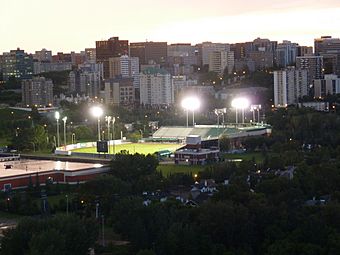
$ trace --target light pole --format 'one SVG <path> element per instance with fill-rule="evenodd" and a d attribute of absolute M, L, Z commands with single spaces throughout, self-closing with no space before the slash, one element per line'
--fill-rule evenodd
<path fill-rule="evenodd" d="M 182 106 L 186 111 L 186 120 L 187 128 L 189 124 L 188 121 L 188 112 L 191 111 L 192 111 L 193 116 L 192 120 L 193 124 L 194 127 L 195 125 L 195 115 L 194 117 L 195 111 L 199 109 L 201 103 L 197 97 L 188 97 L 183 99 L 181 104 Z"/>
<path fill-rule="evenodd" d="M 242 123 L 244 123 L 244 117 L 245 109 L 249 107 L 249 100 L 246 98 L 235 98 L 232 102 L 231 104 L 234 109 L 235 107 L 236 117 L 236 124 L 238 124 L 238 109 L 241 109 L 242 111 Z"/>
<path fill-rule="evenodd" d="M 60 145 L 60 141 L 59 128 L 59 124 L 60 114 L 57 110 L 55 113 L 55 117 L 57 124 L 57 143 L 56 145 L 58 145 L 55 147 L 59 147 Z"/>
<path fill-rule="evenodd" d="M 260 115 L 261 105 L 251 105 L 251 110 L 253 114 L 253 121 L 256 122 L 255 113 L 256 110 L 257 112 L 257 122 L 260 123 Z"/>
<path fill-rule="evenodd" d="M 107 123 L 107 140 L 110 140 L 110 126 L 112 117 L 110 116 L 105 116 L 105 119 Z"/>
<path fill-rule="evenodd" d="M 76 136 L 75 133 L 72 133 L 72 144 L 75 144 L 76 140 Z"/>
<path fill-rule="evenodd" d="M 110 125 L 112 117 L 110 116 L 105 116 L 105 120 L 107 121 L 107 139 L 109 144 L 108 151 L 110 155 Z"/>
<path fill-rule="evenodd" d="M 103 109 L 98 106 L 94 106 L 91 108 L 91 112 L 93 116 L 97 118 L 98 132 L 98 141 L 102 140 L 101 139 L 100 128 L 101 130 L 100 125 L 100 118 L 103 114 Z"/>
<path fill-rule="evenodd" d="M 62 120 L 64 124 L 64 145 L 66 148 L 67 143 L 66 136 L 66 126 L 67 118 L 66 115 L 63 119 L 62 117 Z"/>
<path fill-rule="evenodd" d="M 66 213 L 68 216 L 69 210 L 69 206 L 68 195 L 64 196 L 66 197 Z"/>

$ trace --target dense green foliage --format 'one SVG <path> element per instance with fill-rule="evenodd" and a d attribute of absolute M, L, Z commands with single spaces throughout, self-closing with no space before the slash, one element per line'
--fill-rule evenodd
<path fill-rule="evenodd" d="M 21 220 L 16 228 L 7 231 L 2 241 L 1 250 L 1 254 L 24 255 L 24 254 L 37 255 L 58 255 L 62 254 L 69 255 L 87 255 L 89 248 L 94 247 L 95 242 L 99 231 L 94 227 L 94 223 L 90 220 L 82 220 L 73 216 L 58 216 L 53 218 L 38 220 L 40 219 L 26 218 Z"/>

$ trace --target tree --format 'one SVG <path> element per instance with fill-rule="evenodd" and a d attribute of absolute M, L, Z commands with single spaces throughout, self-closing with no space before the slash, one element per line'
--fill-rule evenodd
<path fill-rule="evenodd" d="M 14 254 L 12 255 L 29 254 L 35 255 L 46 254 L 83 255 L 89 254 L 88 253 L 89 248 L 93 247 L 97 239 L 98 233 L 97 225 L 93 222 L 89 220 L 82 220 L 74 216 L 59 216 L 42 220 L 30 218 L 25 218 L 20 221 L 15 229 L 12 229 L 5 232 L 4 237 L 1 241 L 1 254 Z"/>
<path fill-rule="evenodd" d="M 221 151 L 229 151 L 231 146 L 230 145 L 230 139 L 226 136 L 225 135 L 223 136 L 219 139 L 219 146 Z"/>
<path fill-rule="evenodd" d="M 141 176 L 149 175 L 155 173 L 158 165 L 158 161 L 156 157 L 152 155 L 146 155 L 136 154 L 132 155 L 128 154 L 117 154 L 115 160 L 112 161 L 111 166 L 111 174 L 124 181 L 133 182 L 137 181 Z"/>

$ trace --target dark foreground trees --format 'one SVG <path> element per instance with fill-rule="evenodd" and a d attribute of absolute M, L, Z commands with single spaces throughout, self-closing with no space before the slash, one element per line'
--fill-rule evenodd
<path fill-rule="evenodd" d="M 98 235 L 98 231 L 95 222 L 88 220 L 83 220 L 74 216 L 57 216 L 53 218 L 43 219 L 25 218 L 21 220 L 16 228 L 8 231 L 5 234 L 2 241 L 1 254 L 22 255 L 26 254 L 35 255 L 61 255 L 83 255 L 88 254 L 89 248 L 93 247 Z"/>

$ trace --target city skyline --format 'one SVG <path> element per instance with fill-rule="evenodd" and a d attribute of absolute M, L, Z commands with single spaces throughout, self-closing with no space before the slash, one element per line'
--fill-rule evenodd
<path fill-rule="evenodd" d="M 258 37 L 279 41 L 288 40 L 304 45 L 312 46 L 315 39 L 328 34 L 334 37 L 340 37 L 340 4 L 337 0 L 327 0 L 322 2 L 301 0 L 297 1 L 279 1 L 259 0 L 250 2 L 242 1 L 235 3 L 231 1 L 213 0 L 207 4 L 190 0 L 183 2 L 175 0 L 169 4 L 147 0 L 142 2 L 133 0 L 123 2 L 114 2 L 107 0 L 102 0 L 96 5 L 89 1 L 75 1 L 69 2 L 62 0 L 57 2 L 37 0 L 33 2 L 20 0 L 14 1 L 4 0 L 3 9 L 0 19 L 0 31 L 3 36 L 0 45 L 0 52 L 5 52 L 19 47 L 31 53 L 44 47 L 55 52 L 62 51 L 66 52 L 73 51 L 78 52 L 86 48 L 95 47 L 95 41 L 115 36 L 130 42 L 147 41 L 166 41 L 170 43 L 198 43 L 206 41 L 231 43 L 251 41 Z"/>

